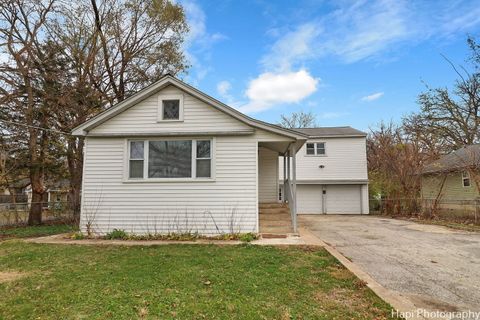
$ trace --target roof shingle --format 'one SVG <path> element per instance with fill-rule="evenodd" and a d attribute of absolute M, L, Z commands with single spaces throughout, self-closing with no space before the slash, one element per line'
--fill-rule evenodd
<path fill-rule="evenodd" d="M 465 146 L 449 154 L 445 155 L 441 157 L 437 160 L 425 166 L 422 172 L 425 174 L 443 172 L 460 170 L 473 165 L 480 166 L 480 144 L 474 144 Z"/>
<path fill-rule="evenodd" d="M 366 133 L 348 126 L 344 126 L 340 127 L 329 127 L 307 128 L 294 128 L 293 130 L 297 131 L 301 133 L 306 134 L 310 136 L 310 138 L 321 137 L 331 137 L 352 136 L 356 136 L 363 137 L 367 135 Z"/>

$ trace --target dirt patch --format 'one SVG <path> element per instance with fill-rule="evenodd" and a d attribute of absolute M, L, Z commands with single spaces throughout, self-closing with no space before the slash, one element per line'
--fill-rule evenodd
<path fill-rule="evenodd" d="M 27 276 L 27 274 L 25 273 L 18 272 L 14 271 L 11 271 L 7 272 L 0 272 L 0 283 L 8 282 L 16 280 Z"/>
<path fill-rule="evenodd" d="M 338 280 L 343 280 L 350 279 L 354 277 L 352 273 L 346 269 L 344 268 L 336 268 L 330 267 L 330 275 L 334 278 Z"/>

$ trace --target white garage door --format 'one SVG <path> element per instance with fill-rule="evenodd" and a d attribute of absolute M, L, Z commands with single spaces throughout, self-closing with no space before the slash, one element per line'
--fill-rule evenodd
<path fill-rule="evenodd" d="M 361 193 L 359 185 L 328 185 L 326 189 L 326 210 L 328 214 L 361 214 Z"/>
<path fill-rule="evenodd" d="M 300 214 L 322 214 L 322 185 L 297 185 L 297 212 Z"/>

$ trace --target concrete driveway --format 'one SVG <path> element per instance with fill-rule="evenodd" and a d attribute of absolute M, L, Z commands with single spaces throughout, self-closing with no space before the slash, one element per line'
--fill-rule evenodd
<path fill-rule="evenodd" d="M 334 247 L 386 288 L 400 293 L 411 301 L 419 308 L 446 311 L 480 311 L 480 233 L 471 233 L 456 231 L 443 227 L 419 224 L 412 222 L 372 216 L 318 215 L 301 215 L 299 219 L 300 225 L 308 229 L 319 238 Z"/>

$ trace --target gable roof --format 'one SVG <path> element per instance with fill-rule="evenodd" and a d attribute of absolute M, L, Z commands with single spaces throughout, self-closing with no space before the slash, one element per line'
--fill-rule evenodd
<path fill-rule="evenodd" d="M 367 135 L 366 133 L 348 126 L 344 126 L 340 127 L 329 127 L 307 128 L 296 128 L 293 130 L 307 135 L 311 138 L 335 137 L 366 137 Z"/>
<path fill-rule="evenodd" d="M 427 165 L 423 168 L 422 173 L 425 174 L 454 171 L 458 171 L 466 168 L 472 166 L 480 167 L 480 144 L 474 144 L 465 146 L 449 154 L 445 155 L 441 157 L 437 160 Z"/>
<path fill-rule="evenodd" d="M 295 130 L 285 128 L 255 119 L 248 116 L 236 110 L 178 79 L 168 73 L 159 80 L 143 89 L 126 99 L 102 112 L 78 126 L 72 130 L 72 135 L 83 136 L 88 135 L 88 131 L 98 126 L 126 110 L 153 94 L 169 85 L 172 85 L 186 92 L 211 106 L 252 127 L 261 129 L 285 136 L 305 141 L 308 136 Z"/>

